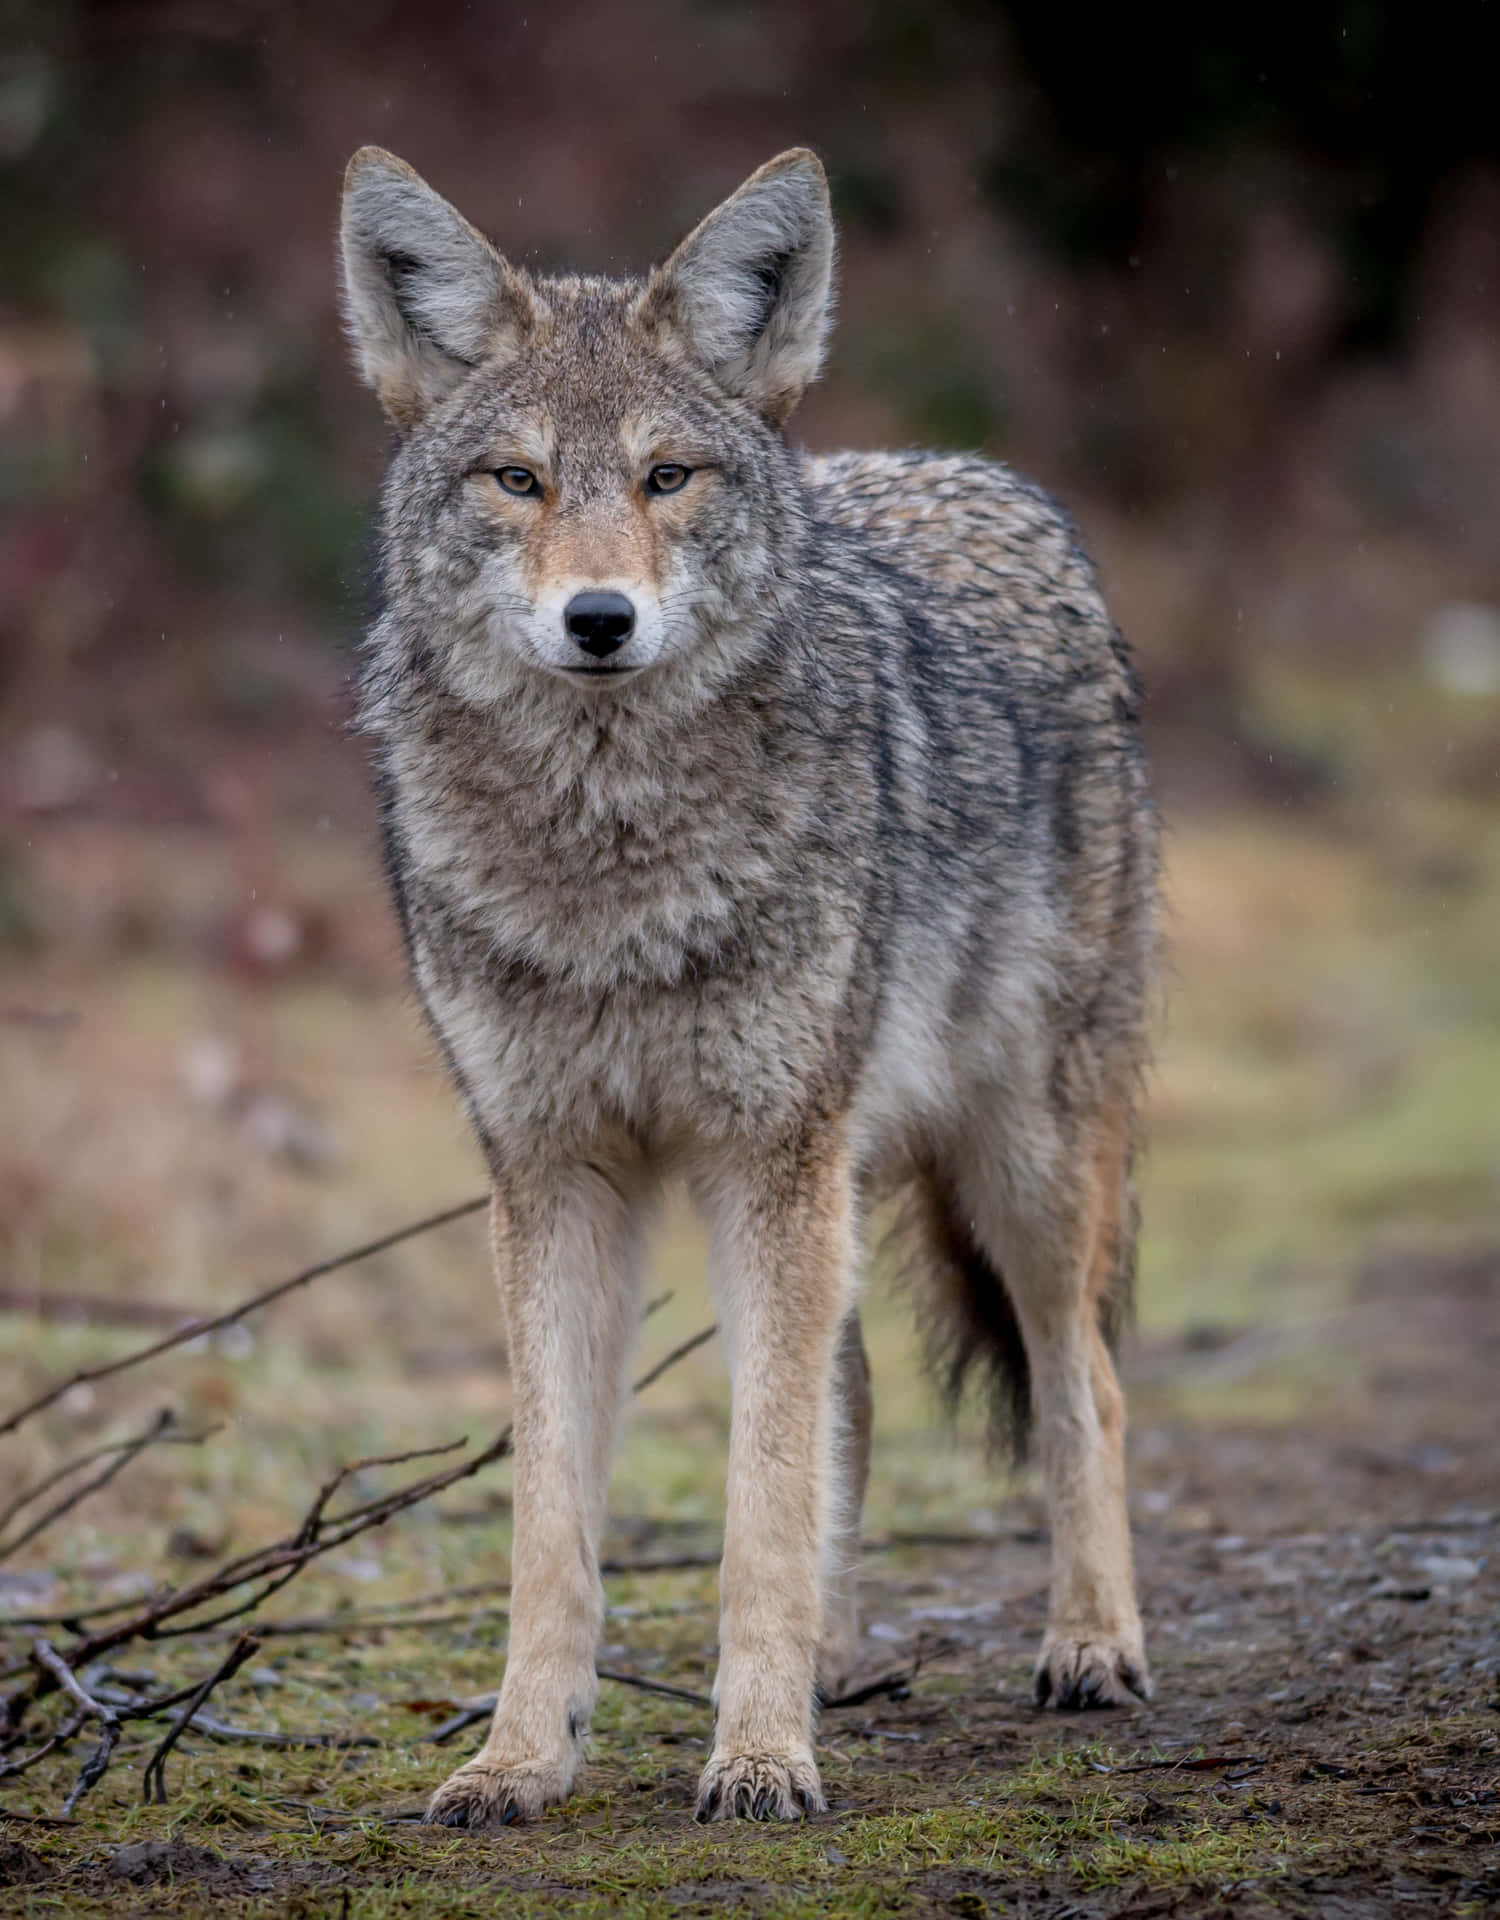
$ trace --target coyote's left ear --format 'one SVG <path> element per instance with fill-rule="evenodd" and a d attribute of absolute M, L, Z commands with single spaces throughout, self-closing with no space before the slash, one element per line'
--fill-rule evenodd
<path fill-rule="evenodd" d="M 651 276 L 639 308 L 645 324 L 669 326 L 724 388 L 749 400 L 775 424 L 783 423 L 820 369 L 831 312 L 834 235 L 826 176 L 817 156 L 807 149 L 792 149 L 763 166 L 704 220 Z"/>

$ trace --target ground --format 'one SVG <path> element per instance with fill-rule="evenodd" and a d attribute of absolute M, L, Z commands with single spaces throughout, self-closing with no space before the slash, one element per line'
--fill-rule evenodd
<path fill-rule="evenodd" d="M 482 1838 L 419 1826 L 423 1797 L 479 1735 L 431 1736 L 461 1702 L 496 1685 L 503 1655 L 510 1485 L 503 1463 L 328 1557 L 264 1609 L 261 1646 L 211 1703 L 234 1739 L 187 1735 L 166 1761 L 167 1804 L 143 1805 L 141 1768 L 163 1728 L 130 1728 L 107 1775 L 67 1821 L 60 1810 L 90 1747 L 84 1739 L 0 1784 L 0 1913 L 136 1915 L 867 1915 L 1482 1914 L 1500 1910 L 1500 1457 L 1492 1405 L 1500 1364 L 1500 986 L 1493 905 L 1500 896 L 1500 698 L 1448 702 L 1414 680 L 1333 689 L 1308 676 L 1274 702 L 1303 729 L 1300 797 L 1225 795 L 1202 770 L 1168 771 L 1170 983 L 1151 1100 L 1138 1328 L 1126 1343 L 1132 1515 L 1156 1699 L 1130 1712 L 1059 1718 L 1027 1703 L 1045 1596 L 1045 1518 L 1034 1483 L 987 1463 L 971 1416 L 945 1431 L 912 1352 L 909 1306 L 876 1269 L 869 1308 L 878 1420 L 864 1578 L 863 1678 L 917 1669 L 905 1692 L 825 1715 L 819 1745 L 831 1812 L 790 1829 L 696 1827 L 690 1809 L 709 1724 L 703 1706 L 606 1682 L 578 1796 L 534 1826 Z M 273 825 L 38 818 L 25 871 L 43 944 L 0 960 L 0 1054 L 0 1243 L 6 1256 L 0 1415 L 79 1366 L 118 1355 L 181 1312 L 224 1305 L 308 1261 L 483 1188 L 476 1156 L 406 998 L 351 751 L 327 779 L 301 770 Z M 111 1486 L 0 1563 L 0 1688 L 13 1689 L 45 1616 L 127 1600 L 286 1532 L 338 1462 L 495 1432 L 508 1396 L 474 1219 L 317 1282 L 231 1333 L 69 1394 L 0 1443 L 4 1484 L 20 1487 L 170 1406 L 202 1443 L 147 1452 Z M 639 1396 L 617 1468 L 610 1526 L 606 1667 L 705 1694 L 713 1674 L 714 1580 L 709 1562 L 720 1536 L 728 1403 L 714 1341 Z M 697 1230 L 674 1212 L 656 1250 L 643 1368 L 707 1319 Z M 99 1686 L 193 1682 L 223 1657 L 231 1629 L 128 1648 Z M 363 1499 L 404 1469 L 368 1468 L 352 1484 Z M 370 1744 L 271 1747 L 254 1735 Z"/>

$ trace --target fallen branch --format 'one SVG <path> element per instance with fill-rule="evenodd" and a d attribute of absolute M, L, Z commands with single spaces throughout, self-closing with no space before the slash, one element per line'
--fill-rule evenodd
<path fill-rule="evenodd" d="M 637 1395 L 651 1385 L 674 1365 L 710 1340 L 717 1331 L 717 1324 L 710 1324 L 685 1340 L 665 1355 L 633 1384 L 632 1393 Z"/>
<path fill-rule="evenodd" d="M 98 1719 L 101 1727 L 101 1739 L 81 1771 L 77 1781 L 64 1802 L 62 1811 L 65 1818 L 72 1815 L 78 1802 L 103 1777 L 120 1736 L 121 1722 L 115 1710 L 97 1701 L 83 1686 L 72 1669 L 46 1640 L 37 1640 L 32 1654 L 39 1667 L 48 1672 L 88 1715 Z"/>
<path fill-rule="evenodd" d="M 319 1488 L 294 1534 L 234 1557 L 187 1586 L 160 1593 L 123 1620 L 81 1636 L 65 1658 L 42 1639 L 33 1648 L 35 1670 L 29 1686 L 0 1703 L 0 1721 L 7 1749 L 17 1744 L 27 1710 L 59 1687 L 101 1719 L 105 1732 L 64 1809 L 67 1813 L 105 1772 L 123 1720 L 147 1717 L 184 1698 L 183 1692 L 116 1711 L 87 1695 L 75 1673 L 130 1642 L 201 1634 L 254 1611 L 312 1561 L 510 1454 L 513 1430 L 507 1425 L 477 1454 L 342 1511 L 329 1513 L 330 1501 L 351 1475 L 366 1468 L 402 1464 L 451 1452 L 464 1441 L 351 1463 L 330 1476 Z M 260 1641 L 251 1633 L 241 1635 L 218 1669 L 187 1696 L 182 1713 L 148 1765 L 147 1791 L 165 1799 L 163 1760 L 216 1685 L 233 1673 Z M 640 1376 L 633 1389 L 637 1394 L 714 1333 L 710 1326 L 679 1345 Z M 252 1592 L 208 1618 L 183 1618 L 248 1586 Z M 0 1766 L 0 1773 L 21 1770 L 39 1756 Z"/>
<path fill-rule="evenodd" d="M 887 1697 L 898 1700 L 907 1697 L 921 1664 L 915 1661 L 910 1667 L 890 1672 L 858 1687 L 838 1695 L 821 1700 L 820 1705 L 823 1711 L 843 1710 L 865 1704 L 876 1698 Z"/>
<path fill-rule="evenodd" d="M 286 1733 L 250 1728 L 241 1728 L 198 1711 L 189 1722 L 190 1730 L 212 1739 L 228 1743 L 250 1744 L 278 1750 L 306 1750 L 310 1749 L 345 1750 L 378 1747 L 386 1743 L 366 1734 L 349 1736 L 319 1733 Z"/>
<path fill-rule="evenodd" d="M 314 1280 L 375 1255 L 416 1236 L 481 1210 L 489 1203 L 487 1195 L 461 1203 L 306 1268 L 252 1296 L 221 1314 L 188 1322 L 163 1339 L 113 1361 L 81 1369 L 0 1421 L 0 1436 L 13 1431 L 25 1421 L 57 1401 L 76 1386 L 95 1382 L 140 1364 L 236 1322 Z"/>
<path fill-rule="evenodd" d="M 190 1434 L 174 1433 L 175 1416 L 170 1409 L 161 1409 L 147 1429 L 128 1440 L 93 1450 L 61 1466 L 31 1489 L 21 1492 L 0 1514 L 0 1528 L 57 1484 L 99 1459 L 113 1457 L 108 1467 L 31 1521 L 17 1536 L 0 1543 L 0 1563 L 122 1472 L 138 1455 L 157 1442 L 172 1444 L 198 1444 L 218 1428 Z"/>
<path fill-rule="evenodd" d="M 231 1676 L 259 1649 L 260 1643 L 253 1633 L 246 1632 L 239 1637 L 217 1669 L 196 1688 L 149 1759 L 144 1770 L 143 1799 L 146 1804 L 167 1804 L 164 1769 L 167 1756 L 197 1712 L 201 1709 L 217 1685 Z"/>
<path fill-rule="evenodd" d="M 919 1639 L 908 1667 L 887 1673 L 857 1688 L 819 1702 L 823 1711 L 834 1711 L 854 1707 L 883 1696 L 899 1699 L 906 1697 L 923 1668 L 930 1663 L 958 1650 L 957 1645 L 951 1638 L 940 1637 Z"/>
<path fill-rule="evenodd" d="M 642 1676 L 623 1671 L 603 1668 L 597 1668 L 598 1679 L 683 1701 L 702 1707 L 711 1709 L 713 1704 L 709 1696 L 668 1683 L 658 1682 Z"/>
<path fill-rule="evenodd" d="M 695 1691 L 628 1672 L 600 1667 L 596 1669 L 597 1679 L 686 1702 L 705 1709 L 712 1709 L 712 1698 Z M 492 1692 L 463 1702 L 455 1713 L 424 1737 L 424 1743 L 441 1744 L 493 1714 L 499 1692 Z"/>
<path fill-rule="evenodd" d="M 1202 1772 L 1238 1769 L 1241 1777 L 1263 1769 L 1268 1763 L 1264 1757 L 1245 1754 L 1217 1754 L 1193 1758 L 1138 1762 L 1115 1765 L 1094 1761 L 1089 1762 L 1091 1770 L 1099 1773 L 1124 1775 L 1157 1771 L 1172 1772 L 1180 1771 Z"/>

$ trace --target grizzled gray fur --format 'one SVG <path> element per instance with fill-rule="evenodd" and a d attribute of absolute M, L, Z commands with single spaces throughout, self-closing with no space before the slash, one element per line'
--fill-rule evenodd
<path fill-rule="evenodd" d="M 401 162 L 368 148 L 350 163 L 342 239 L 347 308 L 361 366 L 398 431 L 381 511 L 382 609 L 367 640 L 364 717 L 375 744 L 390 869 L 417 987 L 493 1172 L 495 1257 L 516 1402 L 514 1597 L 505 1681 L 486 1746 L 436 1793 L 430 1817 L 460 1826 L 530 1817 L 571 1791 L 591 1710 L 602 1607 L 596 1548 L 653 1197 L 665 1173 L 681 1174 L 704 1211 L 734 1391 L 715 1744 L 699 1787 L 701 1816 L 790 1816 L 823 1803 L 813 1751 L 815 1693 L 840 1687 L 860 1652 L 854 1579 L 869 1436 L 869 1390 L 857 1309 L 860 1237 L 876 1201 L 902 1197 L 936 1350 L 955 1389 L 972 1361 L 992 1373 L 998 1418 L 1020 1439 L 1033 1415 L 1055 1541 L 1051 1614 L 1037 1669 L 1038 1698 L 1063 1706 L 1111 1705 L 1148 1689 L 1125 1517 L 1120 1396 L 1105 1338 L 1129 1282 L 1135 1228 L 1130 1166 L 1154 939 L 1155 845 L 1130 661 L 1071 528 L 1048 498 L 993 462 L 909 453 L 805 458 L 785 438 L 785 419 L 819 366 L 829 313 L 833 239 L 822 168 L 803 150 L 765 166 L 643 281 L 534 278 L 513 266 Z"/>

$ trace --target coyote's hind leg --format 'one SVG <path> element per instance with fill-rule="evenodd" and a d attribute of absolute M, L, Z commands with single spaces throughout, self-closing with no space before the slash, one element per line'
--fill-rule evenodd
<path fill-rule="evenodd" d="M 1029 1360 L 1035 1423 L 1053 1543 L 1049 1616 L 1034 1676 L 1037 1702 L 1065 1708 L 1116 1706 L 1149 1696 L 1150 1686 L 1135 1592 L 1124 1473 L 1125 1406 L 1100 1320 L 1129 1255 L 1133 1218 L 1129 1179 L 1129 1117 L 1124 1105 L 1046 1142 L 1033 1136 L 1021 1157 L 981 1131 L 963 1152 L 956 1185 L 962 1205 L 1013 1302 Z"/>

